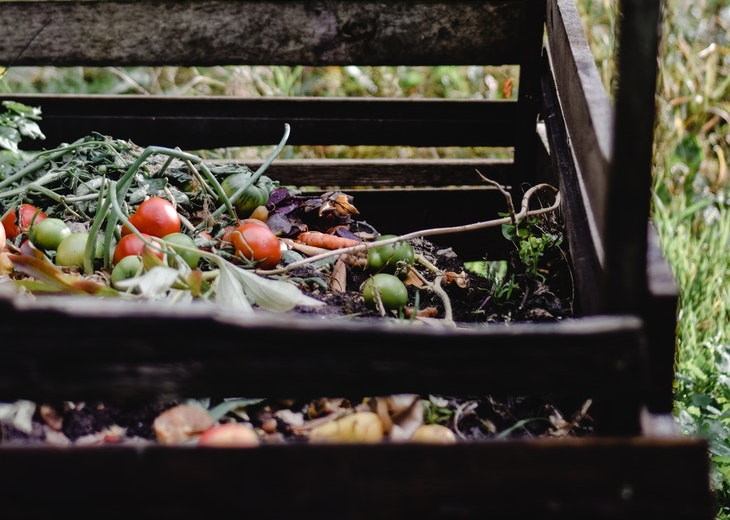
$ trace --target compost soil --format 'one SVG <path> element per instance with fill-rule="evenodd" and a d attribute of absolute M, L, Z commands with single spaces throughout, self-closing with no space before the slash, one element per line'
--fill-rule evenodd
<path fill-rule="evenodd" d="M 457 279 L 445 284 L 441 296 L 430 290 L 421 290 L 420 309 L 432 309 L 428 314 L 407 317 L 394 311 L 383 312 L 364 304 L 359 286 L 369 274 L 362 267 L 348 266 L 347 289 L 342 291 L 310 290 L 310 294 L 327 304 L 320 307 L 301 309 L 297 312 L 347 316 L 360 320 L 411 319 L 425 322 L 423 326 L 443 325 L 445 307 L 449 306 L 455 326 L 490 322 L 559 320 L 571 315 L 572 307 L 566 258 L 559 247 L 545 255 L 539 275 L 527 273 L 516 254 L 511 258 L 508 273 L 514 283 L 509 297 L 499 298 L 494 297 L 494 281 L 465 269 L 460 259 L 449 249 L 440 249 L 426 239 L 412 241 L 417 253 L 426 257 L 443 272 L 454 273 Z M 159 442 L 153 424 L 162 413 L 185 402 L 181 400 L 130 405 L 105 402 L 14 403 L 5 405 L 6 413 L 0 415 L 0 445 L 57 445 L 154 444 Z M 413 397 L 423 405 L 422 415 L 448 426 L 460 441 L 481 440 L 493 438 L 523 438 L 590 435 L 593 429 L 590 400 L 549 396 L 456 396 L 424 395 Z M 334 401 L 339 412 L 367 409 L 378 399 L 374 396 L 347 396 L 335 399 L 323 398 L 305 400 L 262 400 L 248 404 L 244 409 L 224 416 L 221 421 L 242 421 L 255 428 L 263 442 L 308 442 L 301 425 L 328 415 Z M 201 407 L 209 409 L 222 404 L 204 398 L 195 400 Z M 309 273 L 304 269 L 299 275 L 305 279 Z M 410 284 L 409 289 L 412 293 L 419 289 Z M 24 413 L 26 421 L 17 419 Z"/>

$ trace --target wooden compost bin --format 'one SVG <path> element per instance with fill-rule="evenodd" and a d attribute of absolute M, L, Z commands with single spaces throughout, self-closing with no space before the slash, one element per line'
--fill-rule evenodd
<path fill-rule="evenodd" d="M 384 394 L 403 392 L 475 395 L 558 392 L 591 397 L 599 411 L 595 435 L 586 438 L 462 443 L 450 446 L 385 443 L 377 445 L 286 445 L 224 450 L 196 447 L 0 447 L 2 511 L 7 518 L 39 518 L 61 510 L 75 516 L 193 518 L 250 513 L 272 518 L 306 514 L 323 518 L 617 518 L 710 519 L 713 515 L 706 441 L 679 435 L 671 421 L 676 289 L 648 222 L 659 0 L 623 1 L 617 75 L 620 81 L 612 106 L 600 81 L 575 8 L 571 0 L 316 1 L 88 1 L 2 2 L 0 9 L 0 61 L 4 66 L 259 65 L 519 65 L 519 96 L 516 101 L 358 98 L 262 98 L 83 95 L 2 95 L 43 109 L 44 148 L 71 141 L 95 131 L 143 145 L 171 146 L 189 150 L 275 144 L 287 123 L 291 125 L 290 145 L 476 146 L 514 148 L 514 160 L 276 160 L 267 173 L 285 185 L 336 186 L 352 195 L 373 224 L 395 233 L 474 222 L 503 209 L 504 196 L 480 182 L 474 171 L 511 188 L 517 201 L 523 186 L 547 181 L 559 187 L 576 294 L 576 316 L 558 321 L 441 329 L 278 316 L 243 318 L 213 307 L 159 307 L 75 297 L 26 299 L 0 294 L 0 323 L 3 333 L 0 369 L 0 400 L 171 399 L 191 396 Z M 498 231 L 448 237 L 448 244 L 466 258 L 481 258 Z M 398 216 L 376 210 L 398 204 Z M 347 347 L 329 339 L 347 336 Z M 159 342 L 161 328 L 173 335 Z M 507 254 L 496 245 L 490 256 Z"/>

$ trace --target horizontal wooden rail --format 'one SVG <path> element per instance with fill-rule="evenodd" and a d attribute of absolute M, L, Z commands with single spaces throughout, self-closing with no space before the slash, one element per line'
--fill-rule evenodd
<path fill-rule="evenodd" d="M 520 39 L 522 11 L 525 1 L 509 0 L 408 0 L 297 1 L 137 0 L 124 2 L 86 1 L 2 2 L 0 21 L 0 64 L 68 66 L 183 65 L 265 64 L 272 65 L 321 65 L 360 64 L 365 65 L 516 64 L 520 57 L 520 46 L 513 43 Z"/>
<path fill-rule="evenodd" d="M 129 139 L 140 145 L 176 146 L 185 149 L 206 149 L 241 146 L 277 144 L 282 137 L 285 123 L 291 124 L 291 132 L 287 144 L 296 145 L 391 145 L 414 146 L 482 146 L 509 147 L 515 145 L 517 103 L 513 101 L 365 98 L 261 98 L 70 95 L 49 96 L 9 94 L 0 97 L 39 107 L 42 112 L 42 129 L 47 139 L 26 142 L 24 147 L 52 147 L 98 132 L 121 139 Z"/>

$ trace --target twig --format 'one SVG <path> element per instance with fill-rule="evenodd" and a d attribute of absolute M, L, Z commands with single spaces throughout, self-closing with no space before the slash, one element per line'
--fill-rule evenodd
<path fill-rule="evenodd" d="M 510 216 L 496 219 L 458 226 L 432 228 L 413 232 L 391 238 L 333 250 L 310 257 L 303 260 L 297 261 L 280 268 L 269 270 L 255 270 L 259 275 L 273 275 L 282 274 L 299 267 L 327 258 L 345 253 L 352 253 L 365 251 L 371 248 L 422 237 L 473 231 L 508 224 L 514 224 L 528 217 L 555 211 L 560 205 L 560 195 L 558 189 L 549 184 L 543 183 L 534 186 L 527 190 L 523 196 L 520 212 L 516 213 L 510 212 Z M 542 190 L 551 190 L 555 195 L 555 201 L 549 206 L 533 210 L 529 210 L 530 199 L 535 193 Z"/>

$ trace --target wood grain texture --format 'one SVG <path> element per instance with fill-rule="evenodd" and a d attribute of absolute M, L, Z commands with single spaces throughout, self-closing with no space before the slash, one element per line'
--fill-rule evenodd
<path fill-rule="evenodd" d="M 594 59 L 587 44 L 580 17 L 572 0 L 555 0 L 548 2 L 547 23 L 549 56 L 560 103 L 561 110 L 575 158 L 580 180 L 587 197 L 587 215 L 603 242 L 606 223 L 606 199 L 608 191 L 609 166 L 612 145 L 613 117 L 607 94 L 600 80 Z"/>
<path fill-rule="evenodd" d="M 140 0 L 136 1 L 79 1 L 3 2 L 0 20 L 0 64 L 69 66 L 76 65 L 195 65 L 256 64 L 279 65 L 315 65 L 502 64 L 519 62 L 518 47 L 512 43 L 520 38 L 520 13 L 524 2 L 512 0 L 458 1 L 415 0 L 406 2 L 388 1 L 295 1 Z"/>

